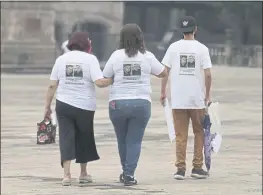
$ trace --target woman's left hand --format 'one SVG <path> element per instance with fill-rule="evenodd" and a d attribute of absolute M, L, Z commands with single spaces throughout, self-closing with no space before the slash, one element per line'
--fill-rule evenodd
<path fill-rule="evenodd" d="M 44 118 L 49 118 L 50 120 L 52 112 L 51 107 L 46 107 L 45 109 Z"/>

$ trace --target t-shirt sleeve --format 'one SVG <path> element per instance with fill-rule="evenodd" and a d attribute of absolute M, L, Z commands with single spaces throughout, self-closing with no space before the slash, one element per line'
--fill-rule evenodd
<path fill-rule="evenodd" d="M 211 68 L 212 66 L 211 60 L 208 48 L 206 48 L 202 56 L 202 68 L 205 69 Z"/>
<path fill-rule="evenodd" d="M 59 58 L 58 58 L 55 63 L 52 69 L 51 75 L 50 76 L 50 80 L 53 80 L 58 81 L 59 79 L 59 66 L 60 62 Z"/>
<path fill-rule="evenodd" d="M 165 68 L 156 58 L 152 53 L 151 58 L 151 74 L 156 75 L 158 75 L 162 73 Z"/>
<path fill-rule="evenodd" d="M 109 59 L 105 65 L 104 69 L 103 70 L 103 76 L 107 78 L 110 78 L 114 76 L 113 65 L 115 61 L 114 59 L 115 59 L 113 55 L 114 54 L 112 54 Z"/>
<path fill-rule="evenodd" d="M 94 55 L 94 57 L 91 64 L 90 65 L 90 73 L 92 81 L 95 82 L 95 81 L 103 78 L 103 76 L 102 72 L 100 68 L 100 65 L 98 60 Z"/>
<path fill-rule="evenodd" d="M 171 68 L 172 64 L 171 59 L 171 47 L 170 45 L 166 52 L 163 58 L 162 63 L 164 65 L 170 68 Z"/>

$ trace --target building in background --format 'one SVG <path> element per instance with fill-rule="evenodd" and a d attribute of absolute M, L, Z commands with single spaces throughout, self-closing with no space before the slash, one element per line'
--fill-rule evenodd
<path fill-rule="evenodd" d="M 94 54 L 98 57 L 102 64 L 118 46 L 119 33 L 123 25 L 127 23 L 137 23 L 142 29 L 144 33 L 147 48 L 155 54 L 157 58 L 161 59 L 168 45 L 172 42 L 176 41 L 183 36 L 177 29 L 177 22 L 181 15 L 191 15 L 195 17 L 198 23 L 198 28 L 197 39 L 209 46 L 212 57 L 213 63 L 218 64 L 224 64 L 256 66 L 262 66 L 262 2 L 191 2 L 177 1 L 141 2 L 137 1 L 111 2 L 57 2 L 1 2 L 1 69 L 4 70 L 10 68 L 13 70 L 24 69 L 28 67 L 50 69 L 57 56 L 61 54 L 61 46 L 64 41 L 68 40 L 68 35 L 76 31 L 86 31 L 90 34 Z"/>
<path fill-rule="evenodd" d="M 262 44 L 262 2 L 255 2 L 251 1 L 243 2 L 202 2 L 194 1 L 190 2 L 184 1 L 153 1 L 155 2 L 147 1 L 143 2 L 135 1 L 126 1 L 124 4 L 124 23 L 134 22 L 140 25 L 145 35 L 145 39 L 151 41 L 161 41 L 167 31 L 176 30 L 178 21 L 181 15 L 190 15 L 195 17 L 198 23 L 198 38 L 201 42 L 210 43 L 222 43 L 225 39 L 226 33 L 230 28 L 235 35 L 232 40 L 236 43 L 245 44 Z"/>
<path fill-rule="evenodd" d="M 204 2 L 193 1 L 189 2 L 185 1 L 156 1 L 152 2 L 148 1 L 143 2 L 135 1 L 126 1 L 124 4 L 124 23 L 134 22 L 140 25 L 144 33 L 147 48 L 155 54 L 158 59 L 162 58 L 169 44 L 182 38 L 182 34 L 178 30 L 178 19 L 183 15 L 190 15 L 196 18 L 198 25 L 197 39 L 209 46 L 210 51 L 212 58 L 214 64 L 226 64 L 236 66 L 262 66 L 262 2 L 255 2 L 251 1 L 243 2 Z"/>
<path fill-rule="evenodd" d="M 123 22 L 123 2 L 1 2 L 1 69 L 14 68 L 23 68 L 37 66 L 47 68 L 52 66 L 56 57 L 61 53 L 59 50 L 63 42 L 68 39 L 68 35 L 74 31 L 88 31 L 90 35 L 93 45 L 93 51 L 101 61 L 109 56 L 109 52 L 116 48 L 116 39 Z"/>
<path fill-rule="evenodd" d="M 123 2 L 54 2 L 53 7 L 56 14 L 55 25 L 55 37 L 56 43 L 61 45 L 64 41 L 68 39 L 68 34 L 77 31 L 87 31 L 92 41 L 93 51 L 99 59 L 101 61 L 102 61 L 109 57 L 111 51 L 116 48 L 116 39 L 122 26 L 123 14 Z"/>

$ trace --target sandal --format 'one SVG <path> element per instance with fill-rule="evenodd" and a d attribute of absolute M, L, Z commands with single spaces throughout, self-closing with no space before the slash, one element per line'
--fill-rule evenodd
<path fill-rule="evenodd" d="M 79 183 L 92 183 L 92 179 L 91 175 L 86 175 L 88 176 L 80 176 L 79 179 Z"/>
<path fill-rule="evenodd" d="M 62 181 L 62 185 L 65 186 L 70 186 L 71 184 L 71 179 L 68 178 L 64 178 Z"/>

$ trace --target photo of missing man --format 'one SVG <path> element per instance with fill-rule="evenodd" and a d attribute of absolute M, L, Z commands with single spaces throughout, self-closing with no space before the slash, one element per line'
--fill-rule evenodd
<path fill-rule="evenodd" d="M 135 76 L 141 76 L 141 68 L 140 64 L 134 64 L 132 67 L 132 75 Z"/>
<path fill-rule="evenodd" d="M 73 72 L 74 74 L 74 66 L 72 65 L 66 65 L 66 77 L 72 77 L 74 76 Z"/>
<path fill-rule="evenodd" d="M 188 57 L 188 68 L 195 68 L 195 56 L 191 55 Z"/>
<path fill-rule="evenodd" d="M 187 68 L 187 55 L 180 55 L 180 67 L 183 68 Z"/>
<path fill-rule="evenodd" d="M 83 75 L 83 71 L 81 66 L 79 65 L 75 65 L 74 70 L 74 77 L 81 77 L 82 79 Z"/>
<path fill-rule="evenodd" d="M 131 66 L 133 65 L 129 64 L 123 64 L 123 75 L 126 76 L 131 76 L 132 74 L 132 67 Z"/>

